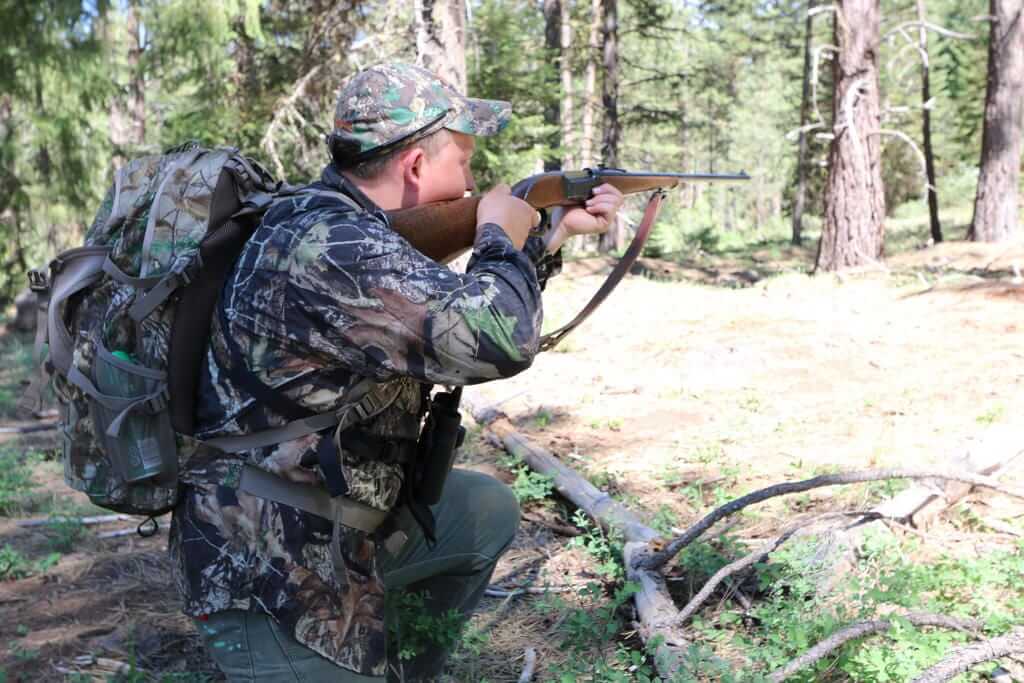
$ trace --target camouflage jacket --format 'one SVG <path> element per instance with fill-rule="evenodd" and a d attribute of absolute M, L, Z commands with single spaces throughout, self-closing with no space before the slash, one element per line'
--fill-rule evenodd
<path fill-rule="evenodd" d="M 529 366 L 537 349 L 542 311 L 536 264 L 545 262 L 540 241 L 532 237 L 523 251 L 516 250 L 499 226 L 482 227 L 466 274 L 457 274 L 423 256 L 389 228 L 386 215 L 330 165 L 319 182 L 274 205 L 244 249 L 223 290 L 199 393 L 199 438 L 248 433 L 287 422 L 257 402 L 228 378 L 225 332 L 236 339 L 250 371 L 303 406 L 320 413 L 345 406 L 347 392 L 364 376 L 393 386 L 398 398 L 363 429 L 381 436 L 415 438 L 420 423 L 423 383 L 470 384 L 513 375 Z M 324 485 L 318 468 L 303 465 L 303 456 L 323 446 L 336 449 L 331 431 L 238 455 L 195 456 L 181 478 L 189 484 L 172 520 L 170 551 L 186 614 L 197 616 L 228 609 L 261 609 L 272 616 L 301 643 L 343 667 L 367 675 L 383 675 L 386 669 L 386 630 L 383 617 L 383 586 L 375 566 L 376 539 L 346 528 L 340 545 L 346 568 L 337 576 L 330 555 L 331 524 L 325 519 L 221 485 L 243 461 L 297 482 Z M 401 464 L 340 453 L 349 497 L 382 510 L 394 508 L 404 476 Z M 358 210 L 319 190 L 342 191 L 362 207 Z"/>

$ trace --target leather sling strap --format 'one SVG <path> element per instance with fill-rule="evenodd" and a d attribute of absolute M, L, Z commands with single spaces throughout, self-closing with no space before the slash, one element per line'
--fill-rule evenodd
<path fill-rule="evenodd" d="M 643 218 L 632 241 L 622 258 L 614 267 L 605 281 L 580 312 L 567 324 L 555 331 L 541 337 L 538 351 L 546 351 L 551 349 L 592 314 L 597 308 L 611 293 L 638 258 L 656 220 L 666 193 L 662 190 L 658 190 L 651 196 L 646 207 Z"/>

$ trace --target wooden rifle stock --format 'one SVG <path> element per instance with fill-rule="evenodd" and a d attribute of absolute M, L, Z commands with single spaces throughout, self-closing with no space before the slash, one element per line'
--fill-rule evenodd
<path fill-rule="evenodd" d="M 561 206 L 581 205 L 591 196 L 593 188 L 605 183 L 611 184 L 625 194 L 672 188 L 691 182 L 706 182 L 748 180 L 747 174 L 694 174 L 631 172 L 615 169 L 598 168 L 579 171 L 567 171 L 543 173 L 526 178 L 512 187 L 512 194 L 526 201 L 538 210 Z M 453 200 L 432 203 L 407 209 L 387 211 L 391 227 L 425 255 L 441 263 L 449 262 L 473 246 L 476 234 L 476 212 L 481 196 L 473 196 Z"/>
<path fill-rule="evenodd" d="M 447 201 L 435 202 L 410 208 L 386 212 L 392 228 L 404 238 L 415 248 L 430 258 L 442 263 L 449 262 L 473 246 L 476 234 L 476 212 L 481 196 L 473 196 Z"/>

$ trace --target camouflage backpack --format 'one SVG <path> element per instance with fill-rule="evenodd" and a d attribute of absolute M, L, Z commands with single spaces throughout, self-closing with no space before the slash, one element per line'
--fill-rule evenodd
<path fill-rule="evenodd" d="M 50 343 L 45 369 L 52 377 L 60 411 L 65 479 L 70 486 L 86 493 L 94 504 L 120 512 L 157 516 L 173 507 L 179 494 L 178 472 L 199 444 L 194 438 L 194 403 L 213 310 L 225 277 L 263 214 L 282 187 L 265 169 L 230 148 L 206 149 L 191 144 L 163 154 L 134 159 L 121 168 L 81 246 L 59 254 L 45 270 L 32 271 L 29 279 L 41 302 L 37 347 Z"/>

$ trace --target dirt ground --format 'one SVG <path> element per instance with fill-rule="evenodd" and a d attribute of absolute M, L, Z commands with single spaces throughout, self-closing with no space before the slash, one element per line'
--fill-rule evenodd
<path fill-rule="evenodd" d="M 993 246 L 952 243 L 895 256 L 882 267 L 842 275 L 810 277 L 801 271 L 807 252 L 787 249 L 676 262 L 645 259 L 612 297 L 557 350 L 541 355 L 524 375 L 467 390 L 470 403 L 505 410 L 525 433 L 649 518 L 659 514 L 673 526 L 687 526 L 719 496 L 731 497 L 765 484 L 807 477 L 828 468 L 941 465 L 994 427 L 1024 436 L 1024 319 L 1023 244 Z M 98 540 L 89 531 L 76 549 L 43 575 L 0 583 L 0 642 L 7 645 L 0 665 L 11 681 L 66 681 L 65 671 L 78 671 L 103 681 L 121 661 L 155 674 L 179 674 L 174 680 L 218 680 L 178 610 L 164 555 L 165 536 Z M 451 675 L 455 681 L 517 681 L 526 646 L 540 650 L 540 676 L 559 656 L 552 642 L 558 619 L 515 596 L 487 598 L 471 629 L 488 637 L 485 651 L 460 654 Z M 520 534 L 494 576 L 494 586 L 553 585 L 567 588 L 596 577 L 591 559 L 566 545 L 571 528 L 563 505 L 527 504 Z M 604 259 L 571 262 L 544 298 L 549 320 L 566 321 L 600 284 L 609 265 Z M 973 553 L 1014 542 L 1012 534 L 966 533 L 956 513 L 939 521 L 938 542 L 944 551 Z M 1020 529 L 1024 506 L 996 494 L 975 495 L 969 505 L 980 516 Z M 512 481 L 502 454 L 477 434 L 461 463 Z M 879 486 L 814 492 L 809 504 L 854 506 L 881 499 Z M 21 527 L 11 518 L 0 520 L 2 541 L 39 556 L 46 533 Z M 744 534 L 765 537 L 789 508 L 778 500 Z M 50 495 L 67 496 L 53 462 L 36 469 Z M 1018 464 L 1003 480 L 1020 486 L 1024 472 Z"/>

